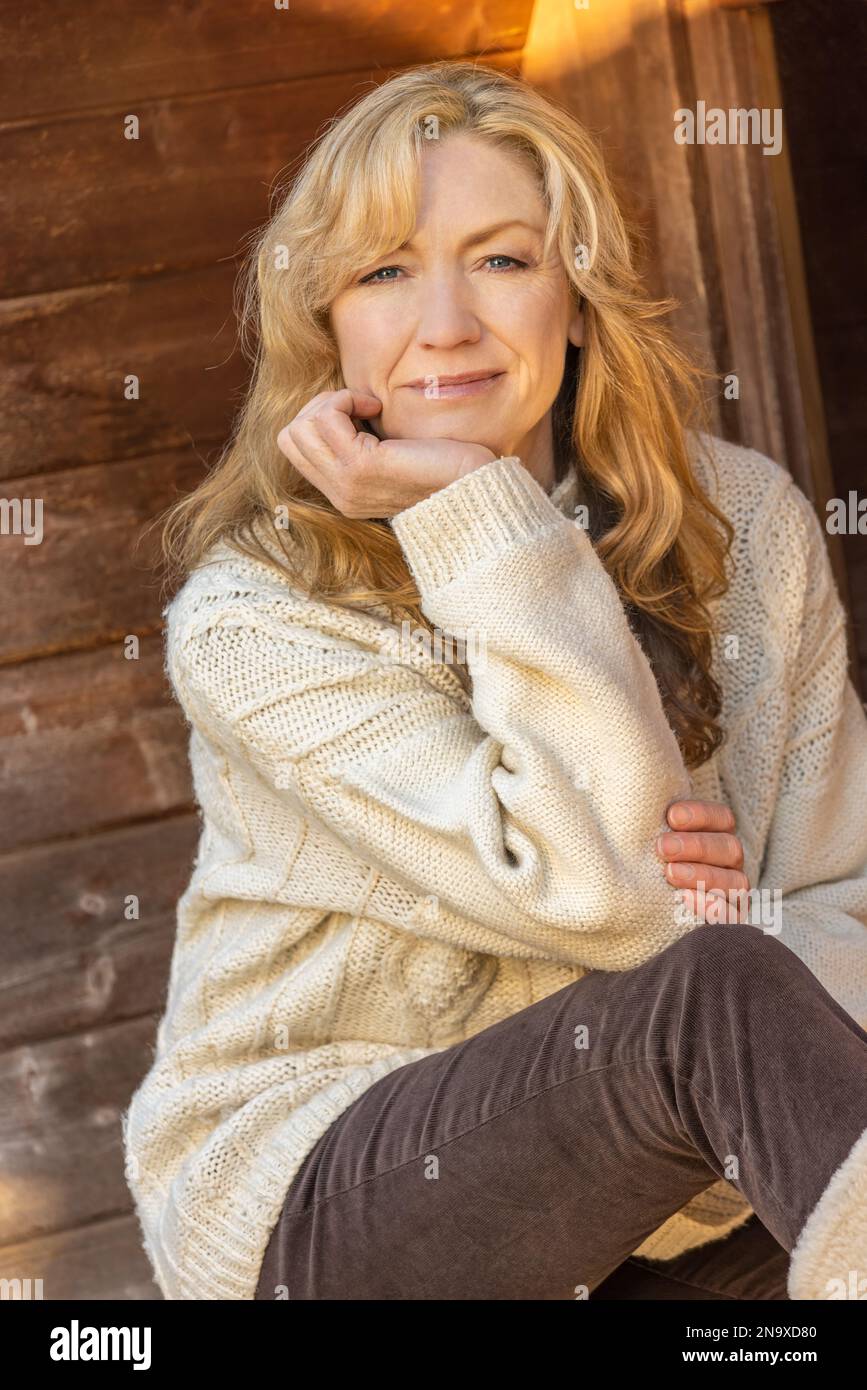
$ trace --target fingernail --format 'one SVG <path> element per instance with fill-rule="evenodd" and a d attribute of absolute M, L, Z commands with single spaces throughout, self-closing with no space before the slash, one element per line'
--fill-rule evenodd
<path fill-rule="evenodd" d="M 663 833 L 658 837 L 657 844 L 657 848 L 659 852 L 665 855 L 673 855 L 682 852 L 683 848 L 683 841 L 679 836 Z"/>
<path fill-rule="evenodd" d="M 694 868 L 691 864 L 681 863 L 675 863 L 667 866 L 670 873 L 673 878 L 686 882 L 694 876 Z"/>
<path fill-rule="evenodd" d="M 690 807 L 679 805 L 672 808 L 669 813 L 669 820 L 682 827 L 688 825 L 692 819 L 692 812 Z"/>

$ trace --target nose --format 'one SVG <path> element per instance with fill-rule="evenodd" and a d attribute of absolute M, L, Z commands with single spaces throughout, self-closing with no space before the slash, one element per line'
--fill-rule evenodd
<path fill-rule="evenodd" d="M 417 303 L 417 317 L 416 340 L 420 346 L 443 348 L 478 340 L 481 335 L 481 327 L 473 308 L 471 290 L 460 275 L 444 274 L 428 277 L 420 288 Z"/>

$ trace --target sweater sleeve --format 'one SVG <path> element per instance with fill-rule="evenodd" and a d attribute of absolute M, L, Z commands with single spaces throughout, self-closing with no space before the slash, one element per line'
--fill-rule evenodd
<path fill-rule="evenodd" d="M 697 924 L 666 879 L 654 845 L 670 800 L 690 794 L 690 780 L 647 659 L 631 631 L 622 604 L 587 534 L 562 514 L 517 458 L 493 460 L 392 518 L 392 526 L 419 586 L 424 614 L 442 633 L 465 638 L 473 688 L 471 710 L 417 668 L 319 630 L 309 613 L 292 625 L 242 598 L 213 606 L 172 636 L 170 674 L 191 718 L 247 759 L 270 789 L 373 867 L 433 903 L 422 934 L 488 952 L 616 971 L 642 963 Z"/>
<path fill-rule="evenodd" d="M 799 956 L 841 1006 L 862 1026 L 867 1029 L 867 716 L 848 675 L 845 610 L 836 587 L 820 523 L 811 503 L 793 481 L 784 500 L 800 514 L 803 543 L 787 562 L 802 564 L 801 585 L 804 594 L 789 698 L 788 727 L 775 805 L 757 887 L 767 891 L 767 904 L 779 903 L 778 921 L 762 907 L 763 922 L 773 929 L 779 925 L 779 939 Z"/>

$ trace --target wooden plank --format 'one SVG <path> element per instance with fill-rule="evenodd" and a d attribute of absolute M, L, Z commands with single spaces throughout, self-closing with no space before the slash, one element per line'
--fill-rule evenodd
<path fill-rule="evenodd" d="M 181 495 L 191 491 L 205 475 L 205 466 L 192 449 L 188 448 L 163 454 L 13 480 L 5 489 L 5 497 L 25 502 L 42 501 L 41 541 L 31 544 L 25 534 L 4 536 L 0 545 L 0 586 L 5 598 L 5 619 L 0 632 L 0 664 L 75 647 L 93 646 L 134 633 L 148 632 L 160 625 L 163 605 L 159 526 L 148 525 Z"/>
<path fill-rule="evenodd" d="M 615 8 L 592 5 L 584 11 L 560 4 L 558 0 L 537 0 L 522 64 L 523 74 L 532 84 L 562 104 L 597 137 L 625 213 L 645 238 L 641 266 L 648 292 L 656 298 L 673 296 L 678 302 L 669 323 L 681 345 L 712 369 L 724 355 L 718 340 L 717 284 L 708 272 L 708 255 L 693 194 L 692 161 L 673 140 L 673 112 L 681 102 L 683 46 L 666 0 L 624 0 Z M 711 405 L 711 427 L 719 429 L 720 409 L 714 396 Z"/>
<path fill-rule="evenodd" d="M 69 117 L 49 127 L 31 123 L 8 128 L 0 139 L 0 184 L 6 189 L 10 207 L 0 297 L 18 296 L 208 264 L 241 254 L 246 241 L 269 216 L 269 192 L 335 113 L 390 75 L 379 67 L 367 73 L 325 75 L 301 80 L 138 104 L 136 114 L 141 126 L 138 140 L 124 139 L 124 121 L 129 105 Z"/>
<path fill-rule="evenodd" d="M 6 479 L 189 446 L 191 440 L 200 447 L 226 436 L 249 372 L 237 346 L 232 304 L 235 266 L 223 264 L 195 271 L 8 301 L 0 304 L 0 477 Z M 125 399 L 125 379 L 129 373 L 139 377 L 139 400 Z"/>
<path fill-rule="evenodd" d="M 0 988 L 0 1051 L 46 1037 L 118 1022 L 163 1007 L 175 932 L 177 901 L 189 881 L 200 829 L 199 816 L 193 812 L 117 829 L 82 840 L 67 841 L 3 856 L 0 860 L 0 898 L 4 905 L 0 944 L 4 964 Z M 129 919 L 131 894 L 138 900 Z"/>
<path fill-rule="evenodd" d="M 160 11 L 110 0 L 89 0 L 88 6 L 57 6 L 50 0 L 30 0 L 29 4 L 6 8 L 0 51 L 0 121 L 119 104 L 134 110 L 133 104 L 158 97 L 293 80 L 312 75 L 405 66 L 435 59 L 478 54 L 483 57 L 523 47 L 533 0 L 444 0 L 432 7 L 411 0 L 379 0 L 375 6 L 360 6 L 353 0 L 293 0 L 283 8 L 256 0 L 199 0 L 193 5 L 172 5 Z"/>
<path fill-rule="evenodd" d="M 161 632 L 141 640 L 138 660 L 126 660 L 122 644 L 46 658 L 0 671 L 0 795 L 15 814 L 5 816 L 3 850 L 8 851 L 66 836 L 83 836 L 123 823 L 191 808 L 192 792 L 188 761 L 188 728 L 179 705 L 174 701 L 163 668 L 163 640 Z"/>
<path fill-rule="evenodd" d="M 709 190 L 710 232 L 714 238 L 722 269 L 721 280 L 730 351 L 726 371 L 737 375 L 739 394 L 737 414 L 738 438 L 786 464 L 785 444 L 778 387 L 767 349 L 772 317 L 763 270 L 761 213 L 765 198 L 757 208 L 754 196 L 762 191 L 751 184 L 751 167 L 755 157 L 764 158 L 760 149 L 741 145 L 701 146 L 702 160 Z M 744 14 L 721 15 L 686 0 L 687 30 L 696 91 L 708 107 L 752 105 L 754 74 L 738 26 L 748 23 Z"/>
<path fill-rule="evenodd" d="M 768 159 L 769 170 L 762 169 L 764 185 L 773 204 L 778 236 L 775 260 L 792 339 L 792 369 L 782 377 L 789 388 L 790 398 L 784 402 L 784 418 L 794 424 L 803 418 L 806 472 L 800 486 L 823 508 L 825 500 L 834 492 L 823 400 L 810 309 L 800 227 L 796 205 L 790 152 L 785 143 L 781 155 Z M 762 108 L 774 110 L 785 108 L 780 86 L 771 23 L 768 12 L 756 10 L 750 14 L 748 21 L 750 42 L 756 57 L 757 93 Z M 832 557 L 844 594 L 846 578 L 841 552 Z M 791 441 L 787 438 L 787 453 L 793 457 Z"/>
<path fill-rule="evenodd" d="M 0 1053 L 0 1213 L 0 1246 L 63 1230 L 95 1219 L 123 1214 L 132 1207 L 124 1170 L 120 1115 L 152 1062 L 158 1017 L 146 1016 L 117 1024 Z"/>
<path fill-rule="evenodd" d="M 125 1215 L 0 1248 L 0 1278 L 33 1281 L 30 1286 L 33 1296 L 49 1301 L 160 1301 L 162 1295 L 153 1280 L 150 1264 L 144 1251 L 138 1221 L 134 1215 Z"/>

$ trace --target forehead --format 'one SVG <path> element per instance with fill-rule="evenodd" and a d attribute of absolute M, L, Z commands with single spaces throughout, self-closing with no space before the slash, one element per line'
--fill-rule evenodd
<path fill-rule="evenodd" d="M 547 214 L 538 174 L 528 157 L 515 150 L 501 147 L 479 137 L 461 133 L 430 142 L 424 148 L 421 163 L 417 228 L 420 232 L 429 221 L 439 217 L 462 223 L 496 223 L 513 218 L 525 221 L 536 228 L 545 229 Z"/>

